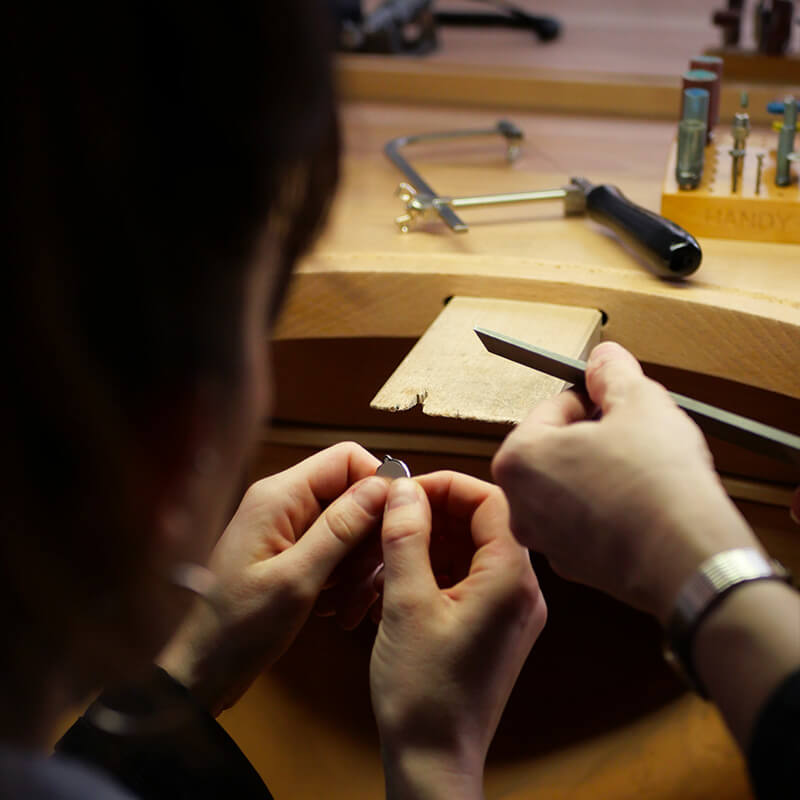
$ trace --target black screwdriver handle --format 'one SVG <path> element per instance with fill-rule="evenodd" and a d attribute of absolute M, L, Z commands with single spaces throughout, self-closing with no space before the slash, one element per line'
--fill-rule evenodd
<path fill-rule="evenodd" d="M 584 192 L 587 213 L 590 218 L 614 231 L 626 245 L 636 253 L 656 275 L 666 278 L 680 278 L 692 274 L 700 265 L 702 258 L 701 248 L 693 236 L 674 223 L 633 203 L 612 185 L 594 185 L 582 178 L 572 178 L 572 182 Z"/>

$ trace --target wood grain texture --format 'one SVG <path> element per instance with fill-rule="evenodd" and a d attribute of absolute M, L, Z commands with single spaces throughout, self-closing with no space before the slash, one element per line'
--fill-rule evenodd
<path fill-rule="evenodd" d="M 418 473 L 420 468 L 419 459 L 421 454 L 425 459 L 435 456 L 440 462 L 433 469 L 454 469 L 456 460 L 464 460 L 468 474 L 474 474 L 477 467 L 484 479 L 490 479 L 488 463 L 499 448 L 505 431 L 499 432 L 496 437 L 439 434 L 414 431 L 332 428 L 304 425 L 278 424 L 265 431 L 261 452 L 287 452 L 299 457 L 301 453 L 319 450 L 342 441 L 354 441 L 379 456 L 390 454 L 405 461 Z M 720 479 L 728 495 L 735 499 L 776 506 L 788 509 L 796 482 L 780 482 L 745 478 L 740 474 L 731 476 L 720 472 Z M 800 548 L 800 531 L 796 531 L 796 545 Z M 290 458 L 282 468 L 287 468 L 294 463 Z"/>
<path fill-rule="evenodd" d="M 732 161 L 729 152 L 734 145 L 731 135 L 725 132 L 706 148 L 703 175 L 698 188 L 688 191 L 679 189 L 675 175 L 677 147 L 673 144 L 669 151 L 661 197 L 661 214 L 698 236 L 767 242 L 782 242 L 800 244 L 800 187 L 795 176 L 791 185 L 783 187 L 775 185 L 777 133 L 755 130 L 749 137 L 736 192 L 731 192 Z M 760 191 L 756 193 L 757 153 L 764 154 Z M 796 174 L 797 168 L 793 166 L 791 173 Z"/>
<path fill-rule="evenodd" d="M 707 54 L 721 56 L 724 61 L 724 74 L 732 80 L 764 83 L 789 84 L 797 85 L 800 81 L 800 56 L 795 52 L 789 52 L 780 56 L 772 56 L 761 53 L 754 49 L 716 47 L 707 49 Z"/>
<path fill-rule="evenodd" d="M 612 0 L 599 4 L 590 0 L 521 0 L 517 4 L 537 14 L 552 14 L 564 24 L 560 38 L 541 44 L 528 31 L 442 27 L 439 32 L 440 48 L 426 57 L 348 55 L 339 60 L 340 87 L 346 100 L 429 103 L 476 107 L 554 111 L 676 120 L 680 103 L 680 75 L 688 66 L 689 59 L 715 45 L 721 37 L 710 21 L 719 0 L 680 0 L 668 3 L 644 3 L 633 0 Z M 723 90 L 721 112 L 727 120 L 738 107 L 738 95 L 743 87 L 750 90 L 752 112 L 756 121 L 767 122 L 765 105 L 780 88 L 760 86 L 757 80 L 735 85 L 729 80 Z M 459 0 L 440 0 L 439 6 L 470 7 Z M 750 19 L 746 14 L 742 42 L 750 41 Z M 787 75 L 782 88 L 789 90 L 792 81 Z M 377 0 L 368 0 L 363 7 L 377 4 Z M 799 37 L 793 32 L 794 49 Z"/>
<path fill-rule="evenodd" d="M 476 326 L 486 327 L 575 358 L 584 358 L 599 340 L 602 317 L 599 311 L 574 307 L 485 298 L 453 297 L 372 400 L 370 407 L 395 412 L 406 411 L 419 403 L 427 415 L 501 423 L 517 423 L 538 403 L 561 392 L 567 386 L 563 381 L 513 363 L 487 352 L 472 330 Z"/>
<path fill-rule="evenodd" d="M 529 69 L 521 66 L 477 65 L 473 61 L 427 62 L 411 61 L 401 57 L 357 55 L 340 57 L 338 64 L 338 81 L 342 97 L 349 102 L 376 101 L 381 102 L 431 104 L 487 109 L 492 108 L 584 114 L 590 113 L 604 116 L 672 120 L 677 124 L 681 95 L 680 75 L 687 69 L 690 52 L 685 63 L 671 76 L 645 75 L 627 75 L 596 71 Z M 731 118 L 738 108 L 741 91 L 747 90 L 751 99 L 753 121 L 762 124 L 770 121 L 765 105 L 775 98 L 792 92 L 789 81 L 766 87 L 749 81 L 725 81 L 720 98 L 720 112 L 723 119 Z"/>
<path fill-rule="evenodd" d="M 668 283 L 653 276 L 605 230 L 582 218 L 565 219 L 558 203 L 523 208 L 474 210 L 467 218 L 471 231 L 457 236 L 435 221 L 403 236 L 392 223 L 400 208 L 392 192 L 401 176 L 380 152 L 384 141 L 401 133 L 489 125 L 496 118 L 491 114 L 359 106 L 349 110 L 346 119 L 348 150 L 344 179 L 328 231 L 313 254 L 300 267 L 275 335 L 280 338 L 363 336 L 419 337 L 439 313 L 446 298 L 455 295 L 523 300 L 600 309 L 609 316 L 603 338 L 620 341 L 643 360 L 725 378 L 800 398 L 800 287 L 797 245 L 700 238 L 705 257 L 697 273 L 682 283 Z M 417 148 L 413 153 L 414 164 L 437 191 L 452 194 L 546 188 L 564 184 L 571 174 L 584 174 L 596 183 L 611 182 L 641 206 L 658 210 L 665 158 L 674 133 L 672 125 L 653 122 L 617 122 L 523 115 L 514 118 L 529 136 L 523 157 L 511 168 L 505 162 L 499 142 Z"/>

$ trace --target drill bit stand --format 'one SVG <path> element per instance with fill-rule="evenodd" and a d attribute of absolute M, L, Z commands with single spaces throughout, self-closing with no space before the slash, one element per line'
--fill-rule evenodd
<path fill-rule="evenodd" d="M 694 236 L 770 242 L 800 243 L 800 188 L 795 174 L 788 186 L 775 186 L 777 159 L 775 135 L 752 131 L 747 140 L 747 146 L 740 160 L 735 193 L 732 189 L 730 151 L 736 149 L 733 135 L 720 132 L 714 142 L 706 147 L 704 172 L 698 187 L 691 191 L 680 190 L 675 177 L 676 145 L 671 146 L 662 188 L 661 211 L 662 215 L 692 232 Z"/>

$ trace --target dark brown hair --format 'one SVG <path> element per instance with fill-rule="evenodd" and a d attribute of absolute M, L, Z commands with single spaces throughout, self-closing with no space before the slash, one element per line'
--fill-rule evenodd
<path fill-rule="evenodd" d="M 58 631 L 70 629 L 62 617 L 89 611 L 123 583 L 136 557 L 134 532 L 117 536 L 122 527 L 135 528 L 137 498 L 129 494 L 143 428 L 157 424 L 158 406 L 169 389 L 189 386 L 204 377 L 236 376 L 243 284 L 255 244 L 269 222 L 282 230 L 278 284 L 284 289 L 295 261 L 310 245 L 323 221 L 338 177 L 338 133 L 329 50 L 328 5 L 310 0 L 206 3 L 116 1 L 103 3 L 18 3 L 6 16 L 2 36 L 7 66 L 3 104 L 5 193 L 12 206 L 6 218 L 0 314 L 2 422 L 0 426 L 0 607 L 5 642 L 0 649 L 0 668 L 21 654 L 26 633 L 50 614 L 56 652 Z M 90 570 L 92 580 L 80 581 L 81 570 Z M 36 581 L 48 581 L 43 595 Z"/>

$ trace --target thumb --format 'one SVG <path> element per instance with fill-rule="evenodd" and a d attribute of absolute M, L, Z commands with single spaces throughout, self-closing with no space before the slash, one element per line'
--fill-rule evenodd
<path fill-rule="evenodd" d="M 284 555 L 297 562 L 298 570 L 320 590 L 339 563 L 373 532 L 377 530 L 390 484 L 383 478 L 373 475 L 355 484 L 328 507 L 294 545 Z"/>
<path fill-rule="evenodd" d="M 591 399 L 601 410 L 603 414 L 607 414 L 630 394 L 631 390 L 644 379 L 641 367 L 632 354 L 615 342 L 603 342 L 593 349 L 587 362 L 586 373 L 586 388 Z"/>
<path fill-rule="evenodd" d="M 390 486 L 383 518 L 382 541 L 384 564 L 384 579 L 383 606 L 385 611 L 398 603 L 412 602 L 438 590 L 430 562 L 429 549 L 431 526 L 431 510 L 425 493 L 416 481 L 406 478 L 400 478 L 393 481 Z"/>

